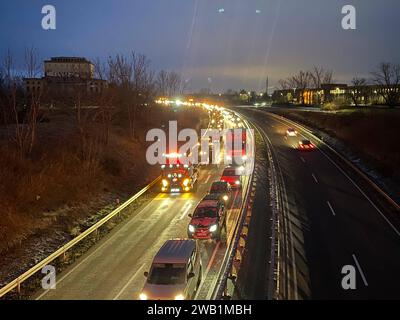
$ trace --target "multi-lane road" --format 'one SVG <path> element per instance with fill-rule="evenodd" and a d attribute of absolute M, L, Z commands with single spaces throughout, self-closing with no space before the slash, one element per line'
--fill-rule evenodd
<path fill-rule="evenodd" d="M 264 111 L 242 108 L 237 111 L 253 125 L 263 139 L 257 140 L 256 183 L 254 203 L 247 244 L 238 280 L 235 297 L 244 297 L 262 299 L 271 298 L 266 288 L 273 288 L 271 272 L 275 262 L 278 267 L 275 277 L 278 281 L 275 297 L 281 299 L 359 299 L 400 298 L 398 290 L 400 283 L 400 235 L 399 222 L 387 213 L 384 207 L 375 203 L 369 192 L 363 189 L 331 156 L 325 146 L 300 127 L 295 128 L 299 131 L 298 137 L 288 137 L 285 130 L 294 125 L 281 118 Z M 129 219 L 121 223 L 57 277 L 57 286 L 55 290 L 39 290 L 32 298 L 39 299 L 137 299 L 146 279 L 143 274 L 148 269 L 155 254 L 165 241 L 172 238 L 186 238 L 189 215 L 207 192 L 212 182 L 220 179 L 224 165 L 201 166 L 198 187 L 194 193 L 175 195 L 159 193 L 157 185 L 152 191 L 150 199 L 132 213 Z M 207 299 L 211 297 L 220 273 L 227 245 L 223 243 L 204 242 L 202 248 L 203 280 L 196 295 L 196 299 Z M 269 184 L 271 164 L 266 156 L 261 154 L 266 148 L 272 152 L 281 206 L 276 222 L 272 218 Z M 228 245 L 232 240 L 234 228 L 240 216 L 240 205 L 250 177 L 246 177 L 242 191 L 235 194 L 236 206 L 228 209 Z M 318 148 L 311 152 L 302 152 L 296 149 L 299 140 L 304 138 L 311 139 Z M 350 281 L 348 276 L 351 269 L 355 272 L 356 289 L 345 290 L 342 283 Z M 277 254 L 271 262 L 274 247 L 271 241 L 275 236 L 278 240 Z M 278 233 L 272 237 L 273 223 L 279 224 Z"/>
<path fill-rule="evenodd" d="M 56 290 L 40 290 L 32 297 L 36 299 L 72 299 L 127 300 L 138 299 L 146 279 L 143 272 L 148 271 L 154 256 L 166 240 L 177 238 L 187 238 L 187 229 L 190 219 L 188 215 L 193 212 L 196 206 L 209 190 L 212 182 L 219 181 L 223 170 L 226 166 L 222 163 L 218 165 L 201 166 L 197 186 L 193 193 L 175 194 L 159 193 L 160 186 L 156 185 L 151 191 L 152 195 L 151 199 L 134 211 L 129 219 L 116 227 L 73 264 L 57 277 Z M 243 178 L 243 186 L 241 190 L 232 193 L 233 200 L 227 214 L 227 243 L 207 241 L 201 243 L 201 250 L 203 270 L 203 280 L 196 294 L 196 299 L 210 299 L 216 285 L 227 246 L 232 241 L 234 228 L 240 215 L 240 208 L 242 201 L 242 196 L 249 182 L 249 176 Z"/>
<path fill-rule="evenodd" d="M 282 292 L 286 290 L 291 299 L 378 299 L 383 298 L 400 299 L 400 235 L 398 222 L 393 219 L 379 206 L 369 196 L 335 161 L 329 154 L 325 147 L 299 127 L 299 137 L 287 137 L 285 131 L 293 125 L 267 112 L 241 109 L 241 113 L 257 126 L 264 137 L 270 144 L 275 156 L 278 174 L 281 175 L 283 207 L 282 216 L 286 216 L 288 223 L 285 230 L 290 252 L 286 256 L 282 256 L 282 264 L 287 263 L 290 267 L 287 275 L 280 273 L 281 283 L 285 282 L 284 277 L 289 277 L 289 282 Z M 356 277 L 356 290 L 343 290 L 342 282 L 349 269 L 342 270 L 346 266 L 354 267 Z M 317 144 L 318 150 L 310 152 L 302 152 L 295 149 L 300 139 L 310 139 Z M 266 269 L 261 265 L 252 267 L 252 272 Z M 253 212 L 253 215 L 264 214 L 265 212 Z M 345 282 L 351 281 L 346 277 Z M 266 236 L 259 235 L 260 239 Z"/>

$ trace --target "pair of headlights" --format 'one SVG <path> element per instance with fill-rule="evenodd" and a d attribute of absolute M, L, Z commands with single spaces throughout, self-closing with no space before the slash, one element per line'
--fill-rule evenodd
<path fill-rule="evenodd" d="M 167 179 L 163 179 L 162 181 L 162 185 L 165 187 L 166 187 L 170 184 L 169 183 Z M 188 185 L 190 181 L 187 177 L 183 182 L 184 187 L 185 186 L 189 186 Z"/>
<path fill-rule="evenodd" d="M 214 224 L 210 226 L 209 230 L 210 232 L 214 232 L 217 231 L 218 227 L 218 224 Z M 196 228 L 192 225 L 189 224 L 189 225 L 188 229 L 190 233 L 194 233 L 196 230 Z"/>

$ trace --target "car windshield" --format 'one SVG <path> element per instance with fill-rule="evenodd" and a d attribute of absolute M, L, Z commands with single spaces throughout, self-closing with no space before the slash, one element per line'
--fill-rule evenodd
<path fill-rule="evenodd" d="M 214 183 L 211 188 L 211 193 L 220 193 L 225 192 L 227 188 L 226 185 L 227 184 L 221 183 Z"/>
<path fill-rule="evenodd" d="M 152 269 L 148 278 L 148 284 L 165 285 L 170 285 L 181 284 L 185 282 L 186 269 L 184 264 L 155 264 Z"/>
<path fill-rule="evenodd" d="M 217 211 L 215 207 L 200 207 L 195 210 L 193 217 L 196 218 L 202 218 L 206 217 L 213 218 L 217 216 Z"/>
<path fill-rule="evenodd" d="M 226 169 L 225 171 L 224 169 L 223 176 L 236 176 L 237 174 L 236 175 L 236 170 L 232 169 Z"/>

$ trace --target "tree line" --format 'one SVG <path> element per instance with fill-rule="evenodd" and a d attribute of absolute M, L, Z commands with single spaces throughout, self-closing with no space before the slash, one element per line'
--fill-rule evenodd
<path fill-rule="evenodd" d="M 163 95 L 172 96 L 182 91 L 182 85 L 181 76 L 174 71 L 168 71 L 162 70 L 157 72 L 152 68 L 150 59 L 146 55 L 134 52 L 109 56 L 104 60 L 97 58 L 93 59 L 95 78 L 107 81 L 107 87 L 95 94 L 89 94 L 86 87 L 82 85 L 76 85 L 71 93 L 66 96 L 57 96 L 47 89 L 28 92 L 24 89 L 24 78 L 34 78 L 43 76 L 43 63 L 34 47 L 25 48 L 23 62 L 18 64 L 13 54 L 8 49 L 1 58 L 0 65 L 0 124 L 4 125 L 1 132 L 15 148 L 16 152 L 20 158 L 25 158 L 30 156 L 37 140 L 37 133 L 38 123 L 43 120 L 54 105 L 68 105 L 75 114 L 75 121 L 80 143 L 80 158 L 89 164 L 97 158 L 102 148 L 108 144 L 111 125 L 115 120 L 128 123 L 129 135 L 133 140 L 137 139 L 137 126 L 146 124 L 146 109 L 151 106 L 155 96 Z M 96 107 L 88 109 L 90 105 Z"/>
<path fill-rule="evenodd" d="M 371 86 L 376 86 L 376 93 L 381 96 L 385 104 L 389 106 L 394 106 L 400 104 L 400 65 L 398 64 L 387 62 L 381 62 L 374 70 L 370 72 L 370 77 L 368 78 L 356 76 L 352 78 L 351 82 L 352 90 L 348 93 L 348 97 L 356 106 L 360 105 L 362 98 L 367 99 L 372 95 Z M 320 66 L 313 66 L 312 70 L 301 70 L 297 73 L 285 79 L 278 80 L 278 85 L 280 90 L 298 90 L 303 91 L 307 89 L 320 89 L 322 84 L 331 84 L 335 82 L 333 75 L 333 71 Z M 304 97 L 300 94 L 300 103 L 304 103 Z"/>

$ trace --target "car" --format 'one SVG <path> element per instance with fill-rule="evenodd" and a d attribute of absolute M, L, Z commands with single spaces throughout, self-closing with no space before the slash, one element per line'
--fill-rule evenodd
<path fill-rule="evenodd" d="M 154 257 L 149 272 L 143 273 L 147 279 L 145 284 L 139 296 L 140 300 L 180 300 L 193 299 L 202 281 L 202 267 L 199 246 L 195 240 L 185 239 L 172 239 L 166 241 Z"/>
<path fill-rule="evenodd" d="M 310 151 L 316 149 L 316 146 L 309 140 L 305 140 L 307 139 L 299 141 L 299 144 L 298 149 L 301 150 L 308 150 Z"/>
<path fill-rule="evenodd" d="M 202 200 L 197 206 L 193 214 L 188 214 L 191 219 L 187 231 L 189 239 L 207 240 L 211 239 L 212 240 L 221 241 L 224 232 L 226 236 L 226 212 L 224 203 L 218 200 Z"/>
<path fill-rule="evenodd" d="M 209 197 L 206 199 L 217 199 L 224 202 L 226 205 L 231 199 L 231 189 L 230 184 L 224 181 L 214 181 L 211 186 L 208 195 L 205 197 Z"/>
<path fill-rule="evenodd" d="M 239 174 L 240 168 L 230 167 L 226 167 L 223 172 L 220 181 L 228 183 L 232 189 L 240 189 L 242 185 L 242 178 L 240 172 Z"/>
<path fill-rule="evenodd" d="M 287 136 L 296 137 L 298 133 L 295 129 L 291 128 L 288 128 L 286 132 L 286 134 Z"/>

